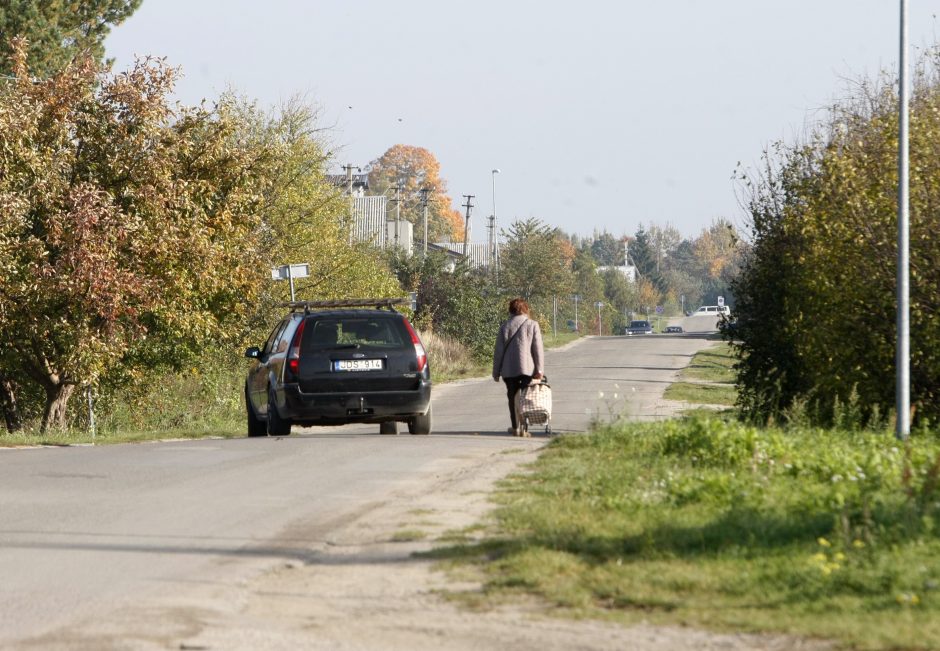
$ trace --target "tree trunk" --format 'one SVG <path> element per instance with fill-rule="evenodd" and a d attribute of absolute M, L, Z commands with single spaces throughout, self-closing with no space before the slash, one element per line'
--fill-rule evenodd
<path fill-rule="evenodd" d="M 42 422 L 41 431 L 45 432 L 49 429 L 64 429 L 67 424 L 66 416 L 67 412 L 68 401 L 75 389 L 75 384 L 53 383 L 49 383 L 45 385 L 46 397 L 46 404 Z"/>
<path fill-rule="evenodd" d="M 22 421 L 16 401 L 14 383 L 6 377 L 0 374 L 0 407 L 2 409 L 7 431 L 11 433 L 18 431 L 22 428 Z"/>

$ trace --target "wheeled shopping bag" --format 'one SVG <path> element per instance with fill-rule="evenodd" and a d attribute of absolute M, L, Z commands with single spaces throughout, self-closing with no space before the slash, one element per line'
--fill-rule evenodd
<path fill-rule="evenodd" d="M 524 436 L 528 435 L 530 426 L 535 425 L 545 425 L 545 434 L 551 434 L 552 391 L 544 376 L 539 383 L 520 389 L 515 398 L 515 403 L 517 422 L 522 431 Z"/>

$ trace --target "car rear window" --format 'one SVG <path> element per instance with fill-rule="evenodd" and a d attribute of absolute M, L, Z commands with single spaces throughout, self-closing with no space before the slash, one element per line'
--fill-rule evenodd
<path fill-rule="evenodd" d="M 344 317 L 323 317 L 310 319 L 305 327 L 301 347 L 301 352 L 331 348 L 354 347 L 389 348 L 401 348 L 411 341 L 401 319 L 381 316 Z"/>
<path fill-rule="evenodd" d="M 631 328 L 641 328 L 648 327 L 648 322 L 644 321 L 632 321 L 630 325 Z"/>

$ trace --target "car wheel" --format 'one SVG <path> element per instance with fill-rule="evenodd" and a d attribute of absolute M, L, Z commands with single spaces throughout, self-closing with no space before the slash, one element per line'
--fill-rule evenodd
<path fill-rule="evenodd" d="M 267 426 L 265 422 L 257 417 L 251 404 L 247 387 L 246 388 L 245 395 L 247 418 L 247 424 L 248 436 L 251 437 L 265 436 L 267 433 Z"/>
<path fill-rule="evenodd" d="M 417 435 L 427 435 L 431 433 L 432 429 L 432 410 L 429 404 L 428 411 L 424 414 L 413 417 L 409 423 L 409 433 Z"/>
<path fill-rule="evenodd" d="M 380 423 L 379 433 L 382 435 L 398 435 L 398 423 L 394 421 L 389 421 Z"/>
<path fill-rule="evenodd" d="M 272 391 L 269 396 L 267 420 L 267 432 L 268 436 L 286 436 L 290 434 L 291 429 L 291 425 L 290 421 L 281 417 L 277 409 L 274 392 Z"/>

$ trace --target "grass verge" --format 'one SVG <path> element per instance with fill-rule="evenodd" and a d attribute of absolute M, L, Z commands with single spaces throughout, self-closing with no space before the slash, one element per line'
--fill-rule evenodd
<path fill-rule="evenodd" d="M 543 333 L 543 341 L 544 347 L 548 349 L 561 347 L 574 341 L 581 338 L 581 334 L 575 332 L 566 331 L 562 332 L 558 332 L 556 336 L 549 333 Z"/>
<path fill-rule="evenodd" d="M 676 382 L 667 387 L 664 393 L 664 399 L 682 401 L 697 404 L 724 405 L 730 406 L 735 404 L 737 393 L 736 388 L 732 385 L 707 384 L 682 382 Z"/>
<path fill-rule="evenodd" d="M 761 430 L 716 419 L 691 419 L 661 423 L 618 424 L 583 435 L 556 438 L 528 473 L 512 477 L 500 486 L 494 527 L 483 542 L 442 548 L 432 553 L 460 568 L 476 567 L 485 581 L 482 599 L 486 604 L 533 594 L 566 614 L 631 622 L 677 623 L 735 631 L 770 631 L 834 639 L 856 649 L 940 649 L 940 543 L 940 443 L 934 435 L 919 436 L 904 447 L 888 433 L 809 430 Z"/>
<path fill-rule="evenodd" d="M 733 370 L 733 366 L 736 360 L 729 344 L 723 343 L 698 352 L 693 358 L 690 364 L 681 372 L 681 377 L 685 379 L 722 383 L 733 383 L 736 378 Z"/>

